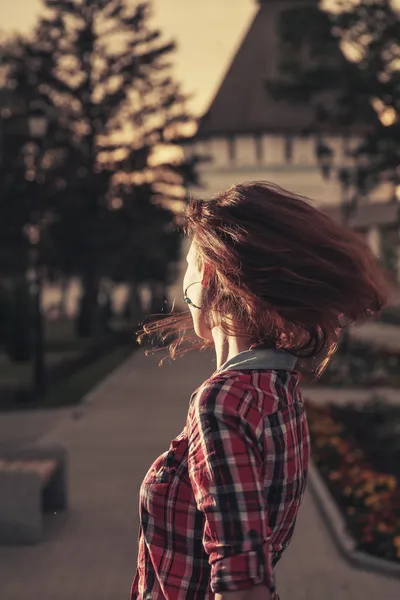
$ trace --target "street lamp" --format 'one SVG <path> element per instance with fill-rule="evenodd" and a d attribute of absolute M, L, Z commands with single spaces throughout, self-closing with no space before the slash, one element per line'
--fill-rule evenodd
<path fill-rule="evenodd" d="M 44 395 L 46 388 L 44 345 L 44 328 L 42 308 L 43 275 L 42 271 L 41 258 L 42 224 L 41 198 L 39 196 L 38 209 L 34 215 L 33 223 L 28 227 L 28 238 L 30 245 L 31 289 L 31 293 L 33 302 L 33 328 L 34 336 L 33 369 L 33 386 L 35 395 L 40 396 Z M 37 143 L 38 151 L 35 155 L 35 165 L 34 172 L 37 185 L 37 189 L 39 193 L 38 181 L 40 181 L 39 173 L 41 166 L 40 161 L 42 152 L 41 152 L 43 140 L 47 133 L 49 123 L 45 112 L 39 107 L 35 110 L 33 107 L 28 119 L 28 124 L 31 139 Z"/>

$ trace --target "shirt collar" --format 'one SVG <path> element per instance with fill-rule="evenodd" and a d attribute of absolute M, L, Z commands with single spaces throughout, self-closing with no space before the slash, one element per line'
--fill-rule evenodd
<path fill-rule="evenodd" d="M 240 353 L 223 364 L 217 371 L 218 372 L 225 370 L 283 370 L 292 371 L 295 367 L 297 361 L 296 357 L 285 350 L 279 349 L 251 349 Z"/>

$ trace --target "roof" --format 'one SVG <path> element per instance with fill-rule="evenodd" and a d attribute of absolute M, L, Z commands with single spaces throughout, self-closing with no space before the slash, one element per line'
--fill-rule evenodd
<path fill-rule="evenodd" d="M 249 29 L 225 76 L 221 85 L 208 111 L 200 120 L 197 138 L 222 135 L 267 133 L 292 134 L 300 134 L 310 129 L 315 121 L 315 110 L 311 104 L 293 105 L 286 101 L 279 101 L 273 98 L 267 87 L 267 81 L 277 81 L 282 77 L 279 68 L 281 58 L 280 49 L 279 18 L 283 11 L 300 6 L 298 0 L 263 0 Z M 317 0 L 304 0 L 305 4 L 317 5 Z M 345 61 L 341 52 L 338 47 L 338 56 Z"/>

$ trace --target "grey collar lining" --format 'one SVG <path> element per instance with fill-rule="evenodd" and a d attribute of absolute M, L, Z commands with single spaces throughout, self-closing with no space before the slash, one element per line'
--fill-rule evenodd
<path fill-rule="evenodd" d="M 255 349 L 242 352 L 237 355 L 223 364 L 216 372 L 227 370 L 282 370 L 293 371 L 297 362 L 297 358 L 286 351 L 281 349 Z"/>

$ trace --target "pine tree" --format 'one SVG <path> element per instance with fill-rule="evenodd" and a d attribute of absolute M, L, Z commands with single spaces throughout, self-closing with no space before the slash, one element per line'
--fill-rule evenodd
<path fill-rule="evenodd" d="M 81 308 L 87 316 L 82 334 L 91 335 L 96 327 L 98 294 L 101 277 L 109 273 L 116 256 L 126 255 L 126 248 L 121 248 L 121 220 L 114 218 L 117 211 L 135 212 L 135 190 L 147 183 L 147 202 L 162 202 L 165 207 L 183 199 L 182 187 L 191 171 L 176 147 L 183 130 L 192 120 L 185 110 L 186 99 L 171 76 L 170 59 L 175 44 L 162 41 L 161 32 L 152 28 L 149 3 L 128 3 L 123 0 L 43 0 L 46 12 L 39 22 L 32 39 L 24 43 L 26 62 L 33 73 L 35 88 L 50 106 L 56 107 L 57 130 L 66 132 L 58 146 L 58 155 L 64 158 L 54 171 L 52 181 L 52 252 L 54 267 L 61 266 L 64 271 L 81 275 L 84 292 Z M 148 236 L 149 244 L 158 245 L 156 226 L 153 236 Z M 173 221 L 173 214 L 168 212 L 169 221 Z M 167 152 L 163 161 L 161 151 Z"/>

